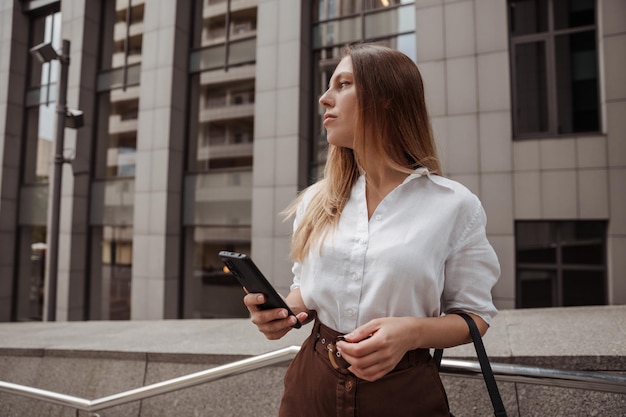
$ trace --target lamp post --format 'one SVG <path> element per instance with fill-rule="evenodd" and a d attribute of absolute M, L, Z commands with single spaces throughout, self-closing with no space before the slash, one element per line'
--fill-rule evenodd
<path fill-rule="evenodd" d="M 55 139 L 54 167 L 52 189 L 52 200 L 50 220 L 50 229 L 48 247 L 48 272 L 44 303 L 44 321 L 56 321 L 56 313 L 59 233 L 62 174 L 63 163 L 72 162 L 63 156 L 64 142 L 64 134 L 67 118 L 69 127 L 78 128 L 82 126 L 82 112 L 74 110 L 68 112 L 67 105 L 67 91 L 70 44 L 70 40 L 63 40 L 61 54 L 56 51 L 50 43 L 43 43 L 30 49 L 31 53 L 43 63 L 57 59 L 60 64 L 60 76 L 58 88 L 56 111 L 57 117 Z"/>

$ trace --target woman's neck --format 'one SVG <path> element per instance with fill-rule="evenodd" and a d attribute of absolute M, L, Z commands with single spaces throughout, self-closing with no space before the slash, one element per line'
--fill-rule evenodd
<path fill-rule="evenodd" d="M 364 168 L 364 171 L 367 183 L 367 185 L 376 189 L 377 190 L 385 190 L 390 191 L 404 181 L 407 176 L 406 173 L 395 170 L 388 166 L 381 164 L 370 164 Z"/>
<path fill-rule="evenodd" d="M 368 211 L 368 217 L 370 218 L 382 200 L 392 191 L 406 179 L 407 174 L 405 173 L 393 170 L 388 167 L 375 169 L 365 170 L 366 190 L 366 196 Z"/>

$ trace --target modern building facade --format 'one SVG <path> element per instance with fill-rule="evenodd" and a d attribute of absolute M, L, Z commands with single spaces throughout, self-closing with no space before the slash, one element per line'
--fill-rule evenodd
<path fill-rule="evenodd" d="M 51 301 L 58 320 L 165 319 L 245 316 L 241 289 L 223 269 L 216 252 L 223 249 L 249 252 L 278 289 L 286 294 L 290 283 L 289 238 L 291 226 L 280 214 L 302 189 L 320 177 L 325 158 L 325 141 L 317 98 L 323 91 L 346 42 L 376 41 L 403 51 L 416 61 L 424 78 L 428 104 L 445 175 L 464 183 L 480 197 L 488 215 L 488 235 L 501 260 L 502 276 L 493 294 L 500 309 L 584 305 L 626 304 L 626 2 L 618 0 L 116 0 L 0 0 L 0 321 L 42 320 Z M 66 130 L 62 177 L 56 293 L 49 291 L 49 253 L 56 108 L 59 79 L 59 60 L 42 64 L 28 52 L 32 47 L 49 42 L 58 50 L 63 39 L 71 41 L 67 105 L 84 113 L 84 127 Z"/>

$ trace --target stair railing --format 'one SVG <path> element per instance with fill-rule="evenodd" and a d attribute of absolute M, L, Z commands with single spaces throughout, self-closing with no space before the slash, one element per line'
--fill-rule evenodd
<path fill-rule="evenodd" d="M 300 349 L 299 345 L 285 348 L 194 373 L 92 400 L 77 397 L 8 382 L 0 381 L 0 391 L 89 412 L 94 412 L 108 408 L 164 394 L 285 362 L 292 360 Z M 498 382 L 510 382 L 615 393 L 626 394 L 626 376 L 622 375 L 583 371 L 569 371 L 510 364 L 492 363 L 491 366 Z M 441 363 L 440 374 L 445 375 L 472 378 L 482 378 L 479 362 L 444 358 Z"/>

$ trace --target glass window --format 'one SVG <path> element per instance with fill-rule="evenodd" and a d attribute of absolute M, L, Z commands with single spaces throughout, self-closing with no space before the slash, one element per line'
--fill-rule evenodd
<path fill-rule="evenodd" d="M 518 298 L 525 301 L 517 308 L 545 308 L 555 306 L 555 292 L 554 285 L 556 282 L 556 275 L 555 271 L 549 270 L 544 270 L 540 271 L 534 270 L 525 270 L 521 269 L 517 271 L 519 283 L 518 288 Z"/>
<path fill-rule="evenodd" d="M 56 122 L 56 113 L 57 85 L 59 74 L 59 64 L 57 59 L 47 63 L 43 63 L 29 55 L 30 68 L 28 89 L 26 99 L 27 110 L 26 137 L 25 162 L 23 166 L 24 183 L 28 184 L 39 183 L 47 183 L 53 166 L 54 139 Z M 33 19 L 31 29 L 31 47 L 44 43 L 51 43 L 56 50 L 61 48 L 61 14 L 57 12 L 49 15 Z"/>
<path fill-rule="evenodd" d="M 43 317 L 44 287 L 47 248 L 46 239 L 46 226 L 21 226 L 19 229 L 19 268 L 19 278 L 17 287 L 16 318 L 17 321 L 41 321 Z"/>
<path fill-rule="evenodd" d="M 256 39 L 250 39 L 248 40 L 240 41 L 231 43 L 230 45 L 227 63 L 229 67 L 232 66 L 241 65 L 249 63 L 256 60 Z"/>
<path fill-rule="evenodd" d="M 371 39 L 385 36 L 394 35 L 400 32 L 411 32 L 415 31 L 415 12 L 413 4 L 408 6 L 396 8 L 366 15 L 364 20 L 365 30 L 365 37 Z"/>
<path fill-rule="evenodd" d="M 559 30 L 562 29 L 573 28 L 582 26 L 595 25 L 595 0 L 574 0 L 564 1 L 554 1 L 554 7 L 555 29 Z"/>
<path fill-rule="evenodd" d="M 546 59 L 545 42 L 531 42 L 517 46 L 515 57 L 515 69 L 516 77 L 515 82 L 516 90 L 516 119 L 518 132 L 523 134 L 528 133 L 546 132 L 548 128 L 548 104 L 546 70 Z"/>
<path fill-rule="evenodd" d="M 103 226 L 93 228 L 94 241 L 97 243 L 92 246 L 91 276 L 90 289 L 91 293 L 90 318 L 112 320 L 130 320 L 131 298 L 132 252 L 132 240 L 133 230 L 132 226 Z"/>
<path fill-rule="evenodd" d="M 518 308 L 594 305 L 603 305 L 607 303 L 606 259 L 606 235 L 607 223 L 603 221 L 518 221 L 516 225 L 516 241 L 517 285 L 516 304 Z"/>
<path fill-rule="evenodd" d="M 28 53 L 28 66 L 25 117 L 23 136 L 24 151 L 21 172 L 19 211 L 17 234 L 17 282 L 16 286 L 15 319 L 21 321 L 43 319 L 43 298 L 47 242 L 47 221 L 49 180 L 54 161 L 54 139 L 56 123 L 56 106 L 59 65 L 57 60 L 43 64 Z M 61 46 L 61 15 L 57 8 L 46 15 L 32 17 L 30 21 L 30 39 L 29 48 L 45 43 L 50 43 L 57 51 Z"/>
<path fill-rule="evenodd" d="M 380 9 L 392 8 L 393 6 L 397 6 L 403 4 L 407 4 L 415 2 L 412 0 L 364 0 L 364 6 L 365 10 Z"/>
<path fill-rule="evenodd" d="M 596 56 L 596 35 L 594 30 L 585 32 L 556 36 L 555 43 L 556 82 L 558 102 L 558 133 L 568 133 L 592 131 L 598 131 L 600 127 L 598 114 L 599 104 L 598 78 Z"/>
<path fill-rule="evenodd" d="M 110 0 L 105 3 L 102 19 L 103 27 L 100 54 L 100 70 L 97 81 L 97 87 L 99 94 L 98 109 L 97 154 L 95 168 L 96 178 L 135 177 L 135 158 L 137 146 L 138 113 L 139 105 L 139 81 L 143 33 L 144 2 L 130 2 L 126 0 Z"/>
<path fill-rule="evenodd" d="M 196 2 L 194 17 L 193 50 L 190 55 L 190 71 L 195 72 L 216 69 L 227 69 L 232 66 L 250 65 L 256 62 L 256 7 L 232 10 L 226 7 L 216 8 L 202 2 Z"/>
<path fill-rule="evenodd" d="M 345 44 L 361 37 L 362 35 L 362 19 L 359 17 L 354 17 L 322 23 L 313 27 L 313 44 L 314 48 L 332 45 Z"/>
<path fill-rule="evenodd" d="M 96 84 L 98 93 L 94 174 L 95 178 L 92 182 L 90 224 L 91 228 L 90 319 L 125 320 L 130 318 L 133 235 L 134 182 L 137 152 L 137 135 L 139 120 L 140 79 L 145 7 L 149 7 L 149 2 L 130 0 L 106 0 L 102 7 L 101 24 L 102 28 L 99 55 L 99 71 Z"/>
<path fill-rule="evenodd" d="M 599 87 L 595 17 L 595 0 L 568 1 L 562 0 L 509 0 L 510 33 L 511 39 L 511 56 L 513 72 L 513 115 L 514 135 L 516 139 L 600 131 L 599 98 Z"/>
<path fill-rule="evenodd" d="M 254 126 L 256 41 L 257 8 L 222 2 L 218 8 L 212 3 L 196 2 L 190 59 L 190 82 L 189 127 L 184 195 L 184 251 L 183 318 L 248 317 L 248 312 L 242 302 L 243 293 L 241 287 L 234 278 L 223 270 L 223 265 L 217 255 L 220 250 L 231 250 L 250 253 L 252 205 L 252 177 Z"/>
<path fill-rule="evenodd" d="M 363 0 L 316 0 L 312 2 L 312 22 L 331 19 L 343 16 L 348 16 L 360 13 L 362 10 L 363 5 L 362 4 Z"/>
<path fill-rule="evenodd" d="M 540 33 L 547 31 L 548 27 L 548 0 L 509 0 L 510 12 L 510 29 L 512 36 Z"/>
<path fill-rule="evenodd" d="M 238 281 L 224 269 L 224 265 L 217 255 L 220 250 L 227 250 L 245 253 L 250 253 L 250 226 L 232 226 L 230 227 L 195 227 L 187 233 L 191 241 L 188 246 L 193 249 L 189 251 L 192 255 L 191 270 L 189 274 L 192 278 L 185 281 L 185 295 L 184 314 L 185 318 L 217 318 L 248 317 L 249 313 L 242 301 L 244 293 Z"/>

